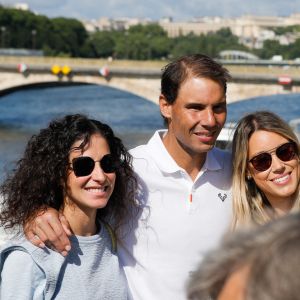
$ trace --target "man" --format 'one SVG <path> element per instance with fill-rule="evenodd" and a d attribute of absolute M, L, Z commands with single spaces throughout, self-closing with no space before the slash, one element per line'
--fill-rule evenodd
<path fill-rule="evenodd" d="M 202 263 L 192 277 L 189 283 L 188 292 L 189 299 L 198 300 L 212 299 L 223 300 L 294 300 L 300 299 L 299 289 L 300 263 L 300 213 L 288 215 L 259 227 L 246 231 L 238 233 L 226 239 L 220 247 L 206 256 Z"/>
<path fill-rule="evenodd" d="M 128 281 L 132 298 L 145 300 L 162 299 L 185 299 L 185 282 L 205 253 L 216 244 L 227 229 L 231 218 L 231 159 L 229 154 L 213 147 L 226 119 L 226 86 L 229 75 L 226 69 L 205 55 L 198 54 L 182 57 L 167 65 L 163 71 L 161 83 L 161 94 L 159 98 L 160 110 L 168 129 L 157 131 L 148 143 L 132 150 L 134 168 L 137 175 L 139 186 L 137 198 L 142 210 L 134 225 L 124 239 L 118 250 Z M 35 238 L 35 244 L 48 240 L 52 241 L 58 250 L 68 250 L 69 243 L 57 219 L 49 212 L 37 218 L 35 234 L 40 238 Z M 29 237 L 34 237 L 32 232 Z"/>

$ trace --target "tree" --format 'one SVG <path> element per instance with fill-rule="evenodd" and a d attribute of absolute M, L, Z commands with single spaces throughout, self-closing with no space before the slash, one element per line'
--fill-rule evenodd
<path fill-rule="evenodd" d="M 65 53 L 71 56 L 75 57 L 80 55 L 80 49 L 84 44 L 87 37 L 87 33 L 84 27 L 81 22 L 75 19 L 59 18 L 52 19 L 53 29 L 53 33 L 54 37 L 52 41 L 54 44 L 48 45 L 53 49 L 54 49 L 57 54 L 61 53 Z"/>
<path fill-rule="evenodd" d="M 280 54 L 284 56 L 284 47 L 280 45 L 280 43 L 276 40 L 265 40 L 263 44 L 263 48 L 255 51 L 258 56 L 264 59 L 270 59 L 272 56 Z"/>
<path fill-rule="evenodd" d="M 115 41 L 115 53 L 118 58 L 122 58 L 143 60 L 152 59 L 158 59 L 167 56 L 170 50 L 171 41 L 168 37 L 166 33 L 159 25 L 155 24 L 151 24 L 149 25 L 138 25 L 130 27 L 128 31 L 124 31 L 118 34 L 114 35 Z"/>
<path fill-rule="evenodd" d="M 95 33 L 89 36 L 88 43 L 90 46 L 90 51 L 92 51 L 91 55 L 95 57 L 106 57 L 113 56 L 115 49 L 115 44 L 114 34 L 113 32 L 105 31 L 101 31 Z"/>
<path fill-rule="evenodd" d="M 293 59 L 298 58 L 300 57 L 300 38 L 296 40 L 295 43 L 294 43 L 288 47 L 286 47 L 287 57 L 285 58 L 289 59 Z"/>
<path fill-rule="evenodd" d="M 195 53 L 200 52 L 198 48 L 197 41 L 198 43 L 199 38 L 193 34 L 188 34 L 190 35 L 177 37 L 173 39 L 173 43 L 170 55 L 171 54 L 172 57 L 178 57 L 184 55 L 192 54 Z"/>
<path fill-rule="evenodd" d="M 225 28 L 215 32 L 209 33 L 205 35 L 195 36 L 194 34 L 190 34 L 186 36 L 181 36 L 174 39 L 173 47 L 171 51 L 172 56 L 177 57 L 186 54 L 198 53 L 201 52 L 213 57 L 217 57 L 220 51 L 225 50 L 248 50 L 247 47 L 240 44 L 237 37 L 233 35 L 229 28 Z"/>

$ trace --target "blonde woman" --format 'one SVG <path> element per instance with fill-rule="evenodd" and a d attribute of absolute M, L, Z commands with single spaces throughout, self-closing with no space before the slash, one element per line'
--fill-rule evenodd
<path fill-rule="evenodd" d="M 265 111 L 259 111 L 245 116 L 239 122 L 236 129 L 233 140 L 233 208 L 234 215 L 233 222 L 233 228 L 242 225 L 255 223 L 262 224 L 270 220 L 294 210 L 299 210 L 300 206 L 299 187 L 300 170 L 299 159 L 299 142 L 297 137 L 287 123 L 273 113 Z"/>

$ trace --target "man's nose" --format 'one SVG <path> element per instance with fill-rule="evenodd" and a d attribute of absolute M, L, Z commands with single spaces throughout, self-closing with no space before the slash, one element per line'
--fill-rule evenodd
<path fill-rule="evenodd" d="M 204 113 L 202 121 L 202 124 L 205 126 L 213 127 L 216 126 L 216 120 L 213 110 L 211 108 L 207 108 Z"/>

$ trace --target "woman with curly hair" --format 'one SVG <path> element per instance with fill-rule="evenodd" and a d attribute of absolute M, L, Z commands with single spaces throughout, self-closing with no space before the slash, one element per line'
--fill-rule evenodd
<path fill-rule="evenodd" d="M 260 111 L 246 115 L 238 123 L 234 134 L 232 151 L 233 157 L 233 185 L 232 189 L 233 199 L 233 210 L 234 216 L 233 227 L 254 223 L 259 224 L 263 224 L 273 219 L 295 210 L 300 210 L 300 196 L 299 192 L 300 180 L 300 161 L 299 142 L 297 137 L 287 123 L 274 113 L 266 111 Z"/>
<path fill-rule="evenodd" d="M 115 235 L 122 224 L 128 221 L 135 208 L 134 198 L 135 180 L 131 166 L 131 157 L 123 145 L 120 139 L 116 137 L 109 126 L 81 115 L 66 115 L 64 118 L 52 121 L 49 126 L 30 139 L 24 153 L 12 175 L 6 179 L 1 187 L 2 205 L 0 216 L 0 224 L 7 229 L 16 230 L 20 233 L 18 237 L 8 242 L 1 251 L 0 260 L 1 281 L 0 286 L 0 299 L 127 299 L 127 283 L 116 254 L 116 242 Z M 72 232 L 71 241 L 72 248 L 66 258 L 48 247 L 38 248 L 22 237 L 21 230 L 27 221 L 37 216 L 45 207 L 51 207 L 60 211 L 68 221 Z"/>

